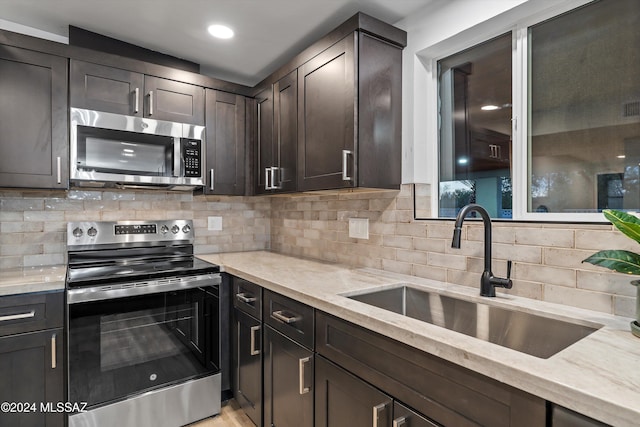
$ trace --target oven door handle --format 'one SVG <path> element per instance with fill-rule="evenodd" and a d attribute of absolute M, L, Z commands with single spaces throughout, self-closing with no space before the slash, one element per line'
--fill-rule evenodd
<path fill-rule="evenodd" d="M 67 289 L 67 304 L 73 304 L 114 299 L 142 295 L 184 290 L 202 287 L 216 286 L 220 285 L 222 281 L 219 273 L 204 274 L 182 277 L 125 283 L 124 284 L 104 285 L 92 287 L 76 288 Z"/>

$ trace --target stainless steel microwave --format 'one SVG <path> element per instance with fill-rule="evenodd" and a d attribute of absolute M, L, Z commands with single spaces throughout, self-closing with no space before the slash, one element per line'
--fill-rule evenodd
<path fill-rule="evenodd" d="M 190 190 L 204 185 L 203 169 L 204 149 L 204 126 L 200 126 L 145 118 L 135 117 L 85 109 L 70 108 L 70 180 L 74 186 L 136 188 L 140 187 L 175 190 Z"/>

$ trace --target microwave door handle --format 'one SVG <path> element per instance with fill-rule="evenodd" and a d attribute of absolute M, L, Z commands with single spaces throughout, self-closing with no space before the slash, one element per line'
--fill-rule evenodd
<path fill-rule="evenodd" d="M 181 177 L 182 168 L 181 147 L 181 138 L 177 137 L 174 140 L 173 149 L 174 147 L 173 156 L 174 161 L 173 170 L 173 177 Z"/>

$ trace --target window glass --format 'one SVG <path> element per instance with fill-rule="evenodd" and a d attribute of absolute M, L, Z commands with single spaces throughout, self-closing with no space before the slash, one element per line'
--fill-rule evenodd
<path fill-rule="evenodd" d="M 557 213 L 598 212 L 607 208 L 634 210 L 640 209 L 640 3 L 636 0 L 602 0 L 531 27 L 529 31 L 528 81 L 529 85 L 528 151 L 529 173 L 528 212 L 553 212 Z"/>
<path fill-rule="evenodd" d="M 439 217 L 454 217 L 460 208 L 469 203 L 480 203 L 495 218 L 512 218 L 511 168 L 512 126 L 512 34 L 508 33 L 439 61 L 438 62 L 439 103 Z"/>

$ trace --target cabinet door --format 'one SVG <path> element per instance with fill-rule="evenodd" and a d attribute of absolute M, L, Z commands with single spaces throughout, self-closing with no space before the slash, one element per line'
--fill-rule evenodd
<path fill-rule="evenodd" d="M 0 45 L 0 187 L 45 188 L 68 188 L 68 123 L 67 84 L 67 60 L 60 57 L 18 48 Z"/>
<path fill-rule="evenodd" d="M 314 358 L 312 352 L 279 333 L 270 327 L 265 325 L 264 338 L 264 416 L 265 426 L 278 427 L 313 427 L 313 366 Z"/>
<path fill-rule="evenodd" d="M 160 120 L 170 121 L 200 125 L 204 125 L 205 121 L 204 106 L 204 88 L 189 84 L 151 76 L 145 76 L 145 91 L 144 116 Z"/>
<path fill-rule="evenodd" d="M 256 125 L 257 129 L 256 136 L 256 157 L 257 172 L 256 181 L 256 193 L 261 194 L 270 192 L 269 188 L 271 187 L 270 176 L 271 168 L 275 166 L 274 147 L 274 136 L 273 132 L 274 128 L 274 114 L 273 87 L 272 86 L 260 92 L 256 97 L 257 110 L 256 119 Z"/>
<path fill-rule="evenodd" d="M 245 100 L 243 96 L 207 89 L 206 94 L 206 138 L 207 142 L 206 151 L 207 184 L 204 189 L 207 194 L 245 195 Z"/>
<path fill-rule="evenodd" d="M 298 128 L 298 184 L 300 190 L 326 189 L 356 186 L 356 139 L 357 135 L 354 124 L 356 115 L 356 66 L 354 54 L 354 33 L 334 45 L 303 65 L 298 69 L 299 95 Z"/>
<path fill-rule="evenodd" d="M 72 60 L 70 67 L 70 102 L 72 107 L 102 111 L 133 116 L 142 116 L 143 108 L 144 75 L 139 73 L 81 61 Z"/>
<path fill-rule="evenodd" d="M 64 414 L 55 412 L 55 405 L 59 402 L 65 402 L 64 393 L 63 350 L 63 328 L 10 336 L 0 338 L 0 376 L 2 383 L 0 390 L 0 402 L 6 402 L 18 404 L 33 404 L 28 411 L 17 410 L 9 412 L 0 410 L 0 426 L 43 427 L 64 426 Z M 53 403 L 53 410 L 40 406 Z"/>
<path fill-rule="evenodd" d="M 258 427 L 262 427 L 262 377 L 261 322 L 236 309 L 235 314 L 234 337 L 234 361 L 236 370 L 235 374 L 234 389 L 236 400 L 247 415 Z"/>
<path fill-rule="evenodd" d="M 272 185 L 274 190 L 284 192 L 296 190 L 297 134 L 297 73 L 294 69 L 294 71 L 276 82 L 273 87 L 274 99 L 274 127 L 276 167 L 272 176 Z"/>
<path fill-rule="evenodd" d="M 316 356 L 315 427 L 350 427 L 357 426 L 390 427 L 393 403 L 391 398 L 383 393 L 320 356 Z"/>

